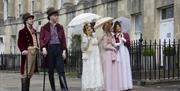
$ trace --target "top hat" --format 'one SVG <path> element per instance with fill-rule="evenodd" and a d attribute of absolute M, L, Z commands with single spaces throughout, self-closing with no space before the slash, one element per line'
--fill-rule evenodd
<path fill-rule="evenodd" d="M 24 22 L 28 20 L 27 19 L 31 17 L 32 18 L 34 19 L 34 15 L 31 15 L 30 13 L 27 13 L 23 14 L 22 18 Z"/>
<path fill-rule="evenodd" d="M 59 13 L 58 10 L 57 10 L 53 7 L 49 7 L 47 10 L 48 19 L 51 15 L 55 14 L 58 14 Z"/>

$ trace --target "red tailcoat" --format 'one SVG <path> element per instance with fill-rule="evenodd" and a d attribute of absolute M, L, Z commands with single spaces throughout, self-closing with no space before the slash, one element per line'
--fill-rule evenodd
<path fill-rule="evenodd" d="M 18 46 L 21 52 L 23 52 L 23 51 L 28 49 L 29 46 L 33 46 L 33 39 L 30 32 L 27 27 L 26 25 L 24 28 L 19 31 L 18 42 Z M 20 73 L 23 74 L 24 74 L 25 62 L 26 64 L 27 56 L 25 55 L 21 55 L 21 62 Z M 35 72 L 37 72 L 37 67 L 38 69 L 37 64 L 37 59 L 36 61 Z M 37 33 L 36 35 L 36 41 L 37 39 Z M 36 34 L 36 29 L 35 32 Z"/>
<path fill-rule="evenodd" d="M 49 43 L 51 36 L 51 32 L 50 28 L 51 24 L 49 21 L 48 23 L 41 27 L 40 36 L 40 48 L 43 49 L 41 48 L 46 48 L 46 50 Z M 64 30 L 63 26 L 57 23 L 55 26 L 57 28 L 57 32 L 60 43 L 60 47 L 58 47 L 62 49 L 60 50 L 67 50 L 66 41 Z M 66 52 L 67 54 L 67 51 Z M 47 61 L 47 58 L 46 59 Z"/>

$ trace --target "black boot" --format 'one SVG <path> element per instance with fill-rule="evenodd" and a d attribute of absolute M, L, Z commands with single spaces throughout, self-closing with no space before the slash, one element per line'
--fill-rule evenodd
<path fill-rule="evenodd" d="M 25 88 L 26 84 L 26 79 L 25 78 L 21 78 L 21 91 L 26 91 L 26 86 Z"/>
<path fill-rule="evenodd" d="M 52 91 L 56 91 L 54 78 L 54 73 L 49 73 L 49 79 Z"/>
<path fill-rule="evenodd" d="M 30 78 L 26 77 L 27 78 L 21 78 L 22 90 L 20 91 L 29 91 L 30 82 Z"/>
<path fill-rule="evenodd" d="M 29 91 L 30 83 L 30 79 L 31 78 L 27 77 L 25 79 L 25 88 L 26 90 L 24 91 Z"/>
<path fill-rule="evenodd" d="M 61 91 L 69 91 L 66 80 L 65 75 L 61 76 L 59 76 L 60 83 L 61 87 Z"/>

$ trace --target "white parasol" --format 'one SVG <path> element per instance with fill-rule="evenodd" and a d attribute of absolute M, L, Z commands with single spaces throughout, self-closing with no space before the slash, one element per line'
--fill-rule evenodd
<path fill-rule="evenodd" d="M 68 27 L 77 26 L 82 24 L 86 22 L 93 22 L 91 21 L 99 19 L 102 17 L 96 14 L 90 13 L 84 13 L 82 14 L 81 14 L 72 19 L 70 23 L 69 22 Z"/>
<path fill-rule="evenodd" d="M 112 22 L 119 21 L 120 22 L 122 29 L 123 32 L 128 32 L 130 30 L 131 24 L 130 19 L 124 17 L 120 17 L 116 19 Z"/>

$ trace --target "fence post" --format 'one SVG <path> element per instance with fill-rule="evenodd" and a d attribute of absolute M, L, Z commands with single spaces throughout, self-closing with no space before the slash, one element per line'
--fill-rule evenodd
<path fill-rule="evenodd" d="M 139 41 L 139 53 L 137 54 L 139 54 L 138 58 L 139 64 L 139 78 L 141 81 L 141 65 L 142 59 L 141 61 L 142 49 L 142 41 L 143 43 L 142 33 L 141 33 Z"/>
<path fill-rule="evenodd" d="M 3 62 L 2 58 L 2 54 L 0 54 L 0 70 L 2 70 L 3 63 L 2 60 Z"/>
<path fill-rule="evenodd" d="M 178 59 L 177 57 L 178 62 L 177 66 L 178 70 L 177 69 L 178 73 L 177 71 L 178 74 L 178 78 L 179 78 L 179 74 L 180 74 L 179 70 L 180 66 L 179 63 L 180 65 L 180 56 L 179 58 L 180 54 L 180 40 L 179 38 L 177 48 L 178 52 L 177 50 L 177 55 Z"/>
<path fill-rule="evenodd" d="M 82 53 L 80 47 L 78 50 L 78 67 L 79 65 L 78 70 L 78 78 L 81 78 L 82 74 L 82 63 L 83 65 L 82 57 Z"/>

